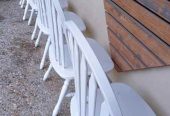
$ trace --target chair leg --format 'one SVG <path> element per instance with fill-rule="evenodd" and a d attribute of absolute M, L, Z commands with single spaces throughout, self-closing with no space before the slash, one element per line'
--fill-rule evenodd
<path fill-rule="evenodd" d="M 27 1 L 26 7 L 24 13 L 23 20 L 27 19 L 26 18 L 26 16 L 28 11 L 29 5 Z"/>
<path fill-rule="evenodd" d="M 28 25 L 31 25 L 32 20 L 33 16 L 35 10 L 33 9 L 32 8 L 31 13 L 28 21 Z"/>
<path fill-rule="evenodd" d="M 43 81 L 46 81 L 49 75 L 49 74 L 53 67 L 52 68 L 52 64 L 50 64 L 50 65 L 44 76 Z"/>
<path fill-rule="evenodd" d="M 21 5 L 23 0 L 20 0 L 19 5 Z"/>
<path fill-rule="evenodd" d="M 53 112 L 52 116 L 57 116 L 58 113 L 62 102 L 66 94 L 69 84 L 70 80 L 65 80 L 64 84 L 61 91 L 58 101 L 53 111 Z"/>
<path fill-rule="evenodd" d="M 25 5 L 26 0 L 20 0 L 22 1 L 21 4 L 21 8 L 24 8 L 24 3 Z"/>
<path fill-rule="evenodd" d="M 40 69 L 43 69 L 46 57 L 50 44 L 50 38 L 48 37 L 45 48 L 42 59 L 40 65 Z"/>
<path fill-rule="evenodd" d="M 34 40 L 37 29 L 38 28 L 37 21 L 36 21 L 35 25 L 31 38 L 31 40 Z"/>
<path fill-rule="evenodd" d="M 66 97 L 69 97 L 67 98 L 72 97 L 75 95 L 75 92 L 71 92 L 67 94 L 66 93 Z"/>
<path fill-rule="evenodd" d="M 35 43 L 35 47 L 39 47 L 38 46 L 42 33 L 41 29 L 38 35 L 38 37 Z"/>

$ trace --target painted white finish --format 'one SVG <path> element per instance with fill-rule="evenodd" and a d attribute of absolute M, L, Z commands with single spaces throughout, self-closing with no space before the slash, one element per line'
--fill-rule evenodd
<path fill-rule="evenodd" d="M 42 34 L 49 35 L 49 30 L 47 14 L 47 9 L 45 3 L 45 1 L 43 0 L 36 0 L 38 1 L 37 5 L 39 9 L 39 11 L 36 21 L 35 27 L 31 38 L 32 40 L 35 39 L 35 35 L 38 28 L 40 29 L 38 36 L 35 42 L 35 47 L 38 47 L 40 39 Z M 61 9 L 67 9 L 68 5 L 67 0 L 60 0 L 55 2 L 59 2 L 60 5 L 58 6 L 60 11 L 61 15 L 65 16 L 65 20 L 71 20 L 75 21 L 79 28 L 83 31 L 85 31 L 86 28 L 84 23 L 80 17 L 74 13 L 69 11 L 64 11 Z M 45 60 L 50 43 L 48 39 L 46 45 L 45 50 L 40 64 L 40 68 L 41 70 L 44 66 Z M 48 75 L 47 74 L 49 73 L 46 73 L 45 77 L 46 79 Z"/>
<path fill-rule="evenodd" d="M 67 38 L 69 43 L 73 65 L 73 69 L 75 73 L 75 94 L 71 101 L 71 115 L 74 116 L 156 116 L 154 112 L 152 110 L 142 98 L 132 89 L 128 86 L 124 84 L 120 83 L 116 83 L 110 84 L 106 75 L 102 67 L 100 62 L 86 39 L 76 26 L 72 21 L 70 21 L 65 23 L 65 30 L 66 28 Z M 88 68 L 92 69 L 91 70 L 91 75 L 89 78 L 88 73 Z M 87 91 L 89 91 L 89 95 L 88 93 Z M 108 110 L 103 110 L 106 109 Z"/>
<path fill-rule="evenodd" d="M 50 33 L 49 36 L 51 44 L 49 46 L 49 51 L 50 67 L 46 74 L 44 75 L 48 75 L 49 71 L 50 69 L 51 71 L 51 65 L 58 74 L 59 76 L 65 80 L 65 82 L 70 82 L 70 80 L 74 79 L 74 73 L 72 64 L 70 54 L 68 47 L 69 46 L 65 43 L 66 41 L 63 34 L 66 34 L 64 30 L 63 32 L 63 24 L 65 21 L 66 19 L 64 14 L 63 16 L 63 12 L 61 8 L 57 2 L 52 0 L 52 1 L 46 4 L 50 5 L 48 7 L 52 9 L 50 10 L 48 10 L 48 12 L 49 30 Z M 110 58 L 106 52 L 98 43 L 93 40 L 88 39 L 90 40 L 88 41 L 92 44 L 90 45 L 95 45 L 94 48 L 100 50 L 95 50 L 101 52 L 98 52 L 98 56 L 102 55 L 101 56 L 103 57 L 99 57 L 100 62 L 102 62 L 103 66 L 104 67 L 106 71 L 108 71 L 112 70 L 113 66 L 113 63 Z M 59 100 L 56 105 L 53 112 L 53 116 L 58 114 L 60 108 L 61 102 L 64 98 L 67 90 L 68 84 L 68 83 L 65 85 L 63 85 L 60 96 L 59 95 Z M 47 76 L 45 76 L 44 79 L 45 81 L 47 78 Z M 70 13 L 69 15 L 68 19 L 70 17 Z M 81 29 L 79 26 L 79 30 Z M 105 66 L 108 65 L 110 66 Z M 70 18 L 69 20 L 71 20 Z M 78 22 L 77 20 L 76 22 Z M 107 63 L 104 63 L 105 62 Z"/>
<path fill-rule="evenodd" d="M 84 23 L 80 17 L 77 17 L 79 16 L 73 13 L 74 12 L 65 11 L 63 12 L 66 19 L 67 20 L 73 20 L 75 23 L 76 21 L 76 23 L 80 29 L 81 31 L 85 31 L 86 29 L 86 27 Z M 46 53 L 44 53 L 40 67 L 41 70 L 44 66 L 45 59 L 46 57 Z M 35 44 L 36 48 L 38 46 L 39 42 L 38 38 Z M 50 44 L 46 43 L 46 47 L 47 45 L 46 49 L 47 48 L 50 47 L 48 45 Z"/>
<path fill-rule="evenodd" d="M 24 8 L 24 7 L 26 0 L 20 0 L 19 3 L 19 5 L 22 7 L 20 8 Z"/>
<path fill-rule="evenodd" d="M 23 0 L 20 0 L 19 3 L 19 5 L 21 5 Z"/>
<path fill-rule="evenodd" d="M 25 3 L 26 5 L 26 0 L 20 0 L 21 9 L 22 8 L 24 8 Z"/>

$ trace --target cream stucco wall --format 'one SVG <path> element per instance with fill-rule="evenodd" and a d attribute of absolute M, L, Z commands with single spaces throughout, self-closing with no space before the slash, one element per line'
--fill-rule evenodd
<path fill-rule="evenodd" d="M 161 68 L 156 68 L 144 70 L 128 72 L 123 73 L 119 73 L 115 71 L 110 72 L 110 77 L 113 81 L 126 83 L 135 89 L 150 105 L 155 112 L 156 112 L 157 116 L 170 116 L 170 109 L 169 111 L 170 105 L 170 67 L 165 67 Z M 109 44 L 106 28 L 105 18 L 103 2 L 102 0 L 69 0 L 70 4 L 70 5 L 75 12 L 80 15 L 85 22 L 87 26 L 87 34 L 95 39 L 102 45 L 107 49 L 108 49 L 108 42 Z"/>

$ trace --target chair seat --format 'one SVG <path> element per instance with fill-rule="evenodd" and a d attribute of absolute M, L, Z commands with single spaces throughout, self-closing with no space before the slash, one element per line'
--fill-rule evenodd
<path fill-rule="evenodd" d="M 78 27 L 81 31 L 85 31 L 86 29 L 86 27 L 82 19 L 76 14 L 72 12 L 68 11 L 64 11 L 64 14 L 66 21 L 72 20 Z"/>
<path fill-rule="evenodd" d="M 86 29 L 86 27 L 83 21 L 79 16 L 72 12 L 68 11 L 64 11 L 64 13 L 66 20 L 73 20 L 79 28 L 81 31 L 85 31 Z M 41 21 L 39 17 L 37 17 L 37 22 L 38 26 L 43 33 L 47 35 L 49 34 L 49 30 L 48 27 L 45 26 Z M 63 2 L 66 1 L 68 0 L 64 0 L 62 1 L 62 0 L 59 1 L 61 1 Z"/>
<path fill-rule="evenodd" d="M 109 55 L 106 51 L 98 42 L 91 38 L 87 38 L 87 40 L 94 52 L 97 57 L 97 58 L 99 61 L 102 67 L 105 72 L 111 71 L 114 67 L 113 61 L 111 59 Z"/>
<path fill-rule="evenodd" d="M 68 47 L 65 43 L 64 47 L 65 53 L 64 51 L 65 55 L 65 67 L 61 66 L 57 60 L 56 60 L 54 48 L 53 49 L 52 45 L 50 45 L 49 50 L 49 58 L 52 65 L 54 69 L 58 74 L 59 76 L 65 79 L 68 78 L 66 79 L 71 79 L 75 76 L 72 75 L 74 75 L 72 66 L 70 57 L 68 49 Z"/>
<path fill-rule="evenodd" d="M 155 114 L 146 102 L 131 88 L 128 86 L 124 84 L 118 83 L 116 83 L 111 85 L 114 92 L 115 92 L 119 105 L 120 105 L 123 116 L 156 116 Z"/>
<path fill-rule="evenodd" d="M 111 84 L 111 86 L 114 92 L 117 99 L 117 101 L 120 107 L 122 114 L 122 116 L 156 116 L 156 115 L 148 105 L 133 89 L 126 85 L 121 83 L 113 83 L 115 84 Z M 98 91 L 97 94 L 96 105 L 97 107 L 95 111 L 95 116 L 100 116 L 101 107 L 99 107 L 103 102 L 102 94 Z M 77 113 L 77 104 L 75 96 L 74 96 L 71 101 L 71 107 L 70 105 L 71 111 L 71 116 L 78 116 Z M 105 113 L 104 116 L 106 116 L 107 113 Z M 108 108 L 103 108 L 106 109 Z"/>
<path fill-rule="evenodd" d="M 68 78 L 73 77 L 72 64 L 71 62 L 69 53 L 67 44 L 64 45 L 65 55 L 65 68 L 61 66 L 60 66 L 55 57 L 54 50 L 50 44 L 49 51 L 49 55 L 51 63 L 56 71 L 60 76 L 64 78 Z M 94 39 L 88 38 L 87 39 L 88 43 L 89 43 L 97 57 L 104 71 L 107 72 L 113 69 L 114 64 L 113 63 L 108 54 L 101 45 L 98 44 Z"/>

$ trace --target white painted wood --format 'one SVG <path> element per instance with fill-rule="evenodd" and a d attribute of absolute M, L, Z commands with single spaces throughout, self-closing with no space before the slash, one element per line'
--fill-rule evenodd
<path fill-rule="evenodd" d="M 56 116 L 56 114 L 58 114 L 60 107 L 61 104 L 66 94 L 70 81 L 71 80 L 65 80 L 64 85 L 62 87 L 61 93 L 60 93 L 58 101 L 53 111 L 53 112 L 52 116 Z"/>
<path fill-rule="evenodd" d="M 19 5 L 21 5 L 23 0 L 20 0 L 19 3 Z"/>
<path fill-rule="evenodd" d="M 66 9 L 67 6 L 68 8 L 68 4 L 67 0 L 61 0 L 57 1 L 59 0 L 55 1 L 58 5 L 57 7 L 53 7 L 52 10 L 53 10 L 53 14 L 52 16 L 56 18 L 57 17 L 55 11 L 60 12 L 60 17 L 64 17 L 60 20 L 58 18 L 56 22 L 56 20 L 53 21 L 54 25 L 57 25 L 54 30 L 56 35 L 56 33 L 62 33 L 63 33 L 60 26 L 58 26 L 59 20 L 61 25 L 63 21 L 67 20 L 71 20 L 75 21 L 79 28 L 83 31 L 86 29 L 85 25 L 81 18 L 76 15 L 75 13 L 67 11 L 63 11 L 62 9 Z M 34 26 L 36 26 L 33 32 L 31 40 L 32 38 L 32 41 L 35 37 L 35 35 L 37 28 L 39 28 L 41 32 L 42 30 L 42 34 L 49 35 L 49 26 L 48 21 L 49 23 L 47 16 L 47 12 L 46 10 L 48 9 L 46 5 L 45 6 L 45 1 L 43 0 L 38 0 L 38 5 L 37 5 L 39 9 L 38 13 L 39 11 L 36 21 L 37 24 Z M 40 68 L 41 70 L 44 66 L 44 60 L 47 54 L 46 53 L 48 52 L 43 51 L 46 52 L 43 55 L 43 59 L 41 60 L 42 62 L 40 64 Z M 62 44 L 56 43 L 56 54 L 59 53 L 59 51 L 58 51 L 62 46 Z M 63 63 L 64 63 L 63 60 L 62 60 L 64 56 L 62 55 L 63 53 L 60 54 L 56 56 L 59 57 L 56 59 L 61 59 L 60 61 Z M 39 44 L 41 38 L 39 37 L 38 37 L 35 43 L 36 48 Z M 63 38 L 62 35 L 63 34 L 59 34 L 54 36 L 59 36 L 59 38 Z M 62 49 L 61 50 L 60 52 L 64 52 L 63 51 Z M 59 30 L 61 31 L 56 31 Z M 65 18 L 66 16 L 66 20 Z M 62 42 L 61 40 L 60 42 Z"/>
<path fill-rule="evenodd" d="M 122 83 L 113 83 L 111 84 L 112 90 L 113 90 L 115 94 L 120 107 L 121 107 L 122 115 L 125 116 L 156 116 L 156 115 L 145 101 L 130 87 L 129 86 Z"/>
<path fill-rule="evenodd" d="M 28 22 L 28 25 L 31 25 L 32 20 L 34 12 L 35 12 L 35 9 L 32 9 L 31 12 Z"/>
<path fill-rule="evenodd" d="M 50 44 L 48 53 L 49 51 L 50 66 L 48 70 L 44 79 L 45 80 L 46 80 L 50 70 L 51 70 L 51 66 L 56 71 L 58 75 L 66 81 L 73 80 L 75 76 L 72 63 L 73 64 L 75 64 L 71 61 L 75 61 L 72 59 L 75 58 L 77 62 L 78 60 L 79 62 L 80 58 L 79 50 L 78 46 L 74 45 L 74 47 L 69 47 L 72 49 L 69 49 L 68 45 L 73 44 L 75 44 L 74 43 L 73 39 L 65 40 L 64 34 L 65 35 L 70 34 L 65 31 L 64 30 L 63 24 L 66 20 L 66 17 L 58 1 L 56 0 L 51 0 L 48 2 L 46 2 L 47 8 L 47 18 L 49 33 Z M 59 110 L 63 99 L 67 90 L 67 87 L 61 87 L 66 89 L 63 90 L 62 88 L 61 93 L 61 100 L 59 97 L 59 101 L 57 103 L 56 107 L 54 108 L 53 115 L 57 115 L 57 114 Z M 81 66 L 77 65 L 75 65 L 76 69 L 78 69 L 74 71 L 79 71 L 80 67 L 86 70 L 86 76 L 88 73 L 88 67 L 85 66 L 85 64 L 84 62 Z M 80 88 L 79 82 L 82 80 L 79 78 L 78 82 L 75 83 L 76 88 Z M 81 94 L 80 91 L 88 89 L 85 87 L 80 90 L 75 90 L 80 92 L 79 93 L 77 92 L 75 93 L 80 95 Z M 110 69 L 108 70 L 107 68 L 107 71 L 109 71 L 113 68 L 113 64 L 112 61 L 109 65 Z M 71 20 L 70 16 L 74 16 L 78 17 L 75 15 L 70 15 L 73 13 L 67 13 L 68 15 L 68 19 Z M 111 60 L 110 57 L 103 60 L 101 59 L 101 62 L 107 62 L 108 59 Z M 85 97 L 78 97 L 77 99 L 81 100 L 86 99 Z M 75 53 L 75 57 L 72 56 L 71 58 L 70 53 L 71 52 Z M 79 20 L 75 19 L 77 18 L 72 18 L 77 22 L 83 22 Z M 86 106 L 83 107 L 82 110 L 86 111 Z M 81 74 L 77 73 L 76 74 L 77 76 L 75 77 L 80 77 L 79 75 Z M 100 45 L 100 48 L 98 47 L 93 47 L 95 48 L 103 49 Z M 78 24 L 77 25 L 79 28 L 79 30 L 84 28 L 81 27 L 80 28 Z M 65 42 L 67 41 L 71 44 L 66 44 Z M 102 52 L 101 52 L 97 54 L 103 55 Z M 93 42 L 92 41 L 91 45 L 94 45 L 98 43 L 93 44 Z M 108 55 L 107 55 L 104 57 L 108 57 Z M 84 92 L 84 94 L 88 94 L 85 92 Z M 105 52 L 104 55 L 105 55 L 106 51 L 103 52 Z M 69 36 L 70 38 L 72 37 L 70 36 Z M 100 59 L 102 57 L 98 58 Z"/>
<path fill-rule="evenodd" d="M 35 47 L 38 47 L 38 44 L 40 40 L 42 33 L 42 31 L 40 29 L 37 40 L 35 42 Z"/>
<path fill-rule="evenodd" d="M 37 5 L 38 9 L 37 7 L 38 12 L 39 12 L 36 20 L 37 24 L 36 26 L 38 26 L 38 28 L 44 33 L 42 34 L 49 35 L 48 29 L 49 31 L 48 26 L 47 16 L 47 12 L 46 9 L 47 11 L 47 6 L 45 4 L 45 0 L 35 0 L 37 1 Z M 67 9 L 68 5 L 68 4 L 67 0 L 59 0 L 60 4 L 63 9 Z M 34 37 L 35 34 L 33 33 L 32 37 Z M 39 44 L 39 43 L 40 42 L 36 43 Z"/>
<path fill-rule="evenodd" d="M 28 2 L 27 1 L 24 13 L 23 20 L 26 20 L 26 18 L 29 6 Z"/>
<path fill-rule="evenodd" d="M 20 1 L 21 8 L 24 8 L 24 6 L 26 2 L 26 0 L 20 0 L 21 2 Z"/>
<path fill-rule="evenodd" d="M 46 57 L 46 55 L 49 49 L 50 43 L 50 38 L 48 38 L 46 43 L 44 51 L 43 56 L 41 60 L 40 67 L 40 69 L 43 69 Z"/>
<path fill-rule="evenodd" d="M 76 43 L 74 43 L 74 39 L 72 38 L 71 37 L 72 41 L 71 39 L 72 43 L 71 41 L 72 47 L 72 51 L 73 49 L 71 56 L 72 56 L 72 60 L 73 66 L 75 70 L 74 69 L 75 77 L 73 77 L 77 79 L 74 80 L 75 88 L 75 92 L 76 90 L 75 96 L 77 101 L 78 100 L 79 101 L 77 105 L 76 103 L 78 111 L 81 111 L 81 103 L 80 105 L 81 99 L 81 95 L 80 97 L 81 93 L 80 82 L 81 81 L 80 77 L 79 68 L 80 70 L 80 65 L 79 65 L 73 62 L 75 62 L 75 61 L 79 62 L 80 61 L 80 57 L 78 47 Z M 77 112 L 77 115 L 81 115 L 81 112 Z M 72 55 L 73 53 L 74 55 L 75 56 Z"/>
<path fill-rule="evenodd" d="M 81 112 L 81 116 L 86 116 L 86 109 L 87 111 L 86 107 L 87 108 L 86 104 L 87 98 L 87 87 L 88 89 L 87 83 L 88 69 L 84 55 L 82 54 L 80 67 L 82 71 L 80 73 L 81 77 L 80 75 L 81 79 L 80 77 L 81 82 L 84 82 L 79 84 L 81 84 L 81 88 L 80 86 L 81 90 L 80 89 L 81 93 L 81 102 L 80 100 L 81 104 L 80 106 L 81 110 L 80 108 Z"/>
<path fill-rule="evenodd" d="M 96 99 L 97 89 L 97 84 L 95 80 L 95 78 L 93 74 L 92 73 L 89 81 L 89 88 L 90 86 L 89 91 L 89 95 L 88 102 L 89 100 L 88 104 L 89 102 L 89 106 L 88 109 L 89 107 L 88 111 L 88 115 L 90 116 L 94 116 L 95 114 Z"/>
<path fill-rule="evenodd" d="M 86 27 L 83 21 L 78 15 L 73 12 L 69 11 L 65 11 L 63 12 L 64 14 L 65 20 L 68 21 L 70 20 L 74 22 L 83 33 L 86 29 Z"/>
<path fill-rule="evenodd" d="M 38 28 L 37 21 L 36 21 L 35 25 L 31 38 L 31 40 L 34 40 L 35 39 L 35 35 Z"/>
<path fill-rule="evenodd" d="M 73 65 L 73 69 L 75 72 L 75 79 L 74 77 L 75 83 L 75 94 L 72 99 L 71 102 L 70 109 L 71 107 L 71 115 L 74 116 L 156 116 L 155 114 L 145 101 L 131 88 L 128 86 L 124 84 L 116 83 L 110 84 L 106 75 L 98 58 L 94 52 L 92 48 L 84 36 L 75 24 L 71 21 L 65 23 L 65 32 L 70 33 L 72 34 L 73 44 L 67 43 L 73 46 L 72 48 L 77 49 L 76 52 L 71 52 L 72 59 Z M 87 73 L 86 67 L 90 68 L 91 72 L 91 76 L 89 77 Z M 87 93 L 87 86 L 89 89 L 89 96 Z M 77 60 L 77 56 L 82 60 Z M 67 40 L 68 38 L 72 36 L 67 36 Z M 86 98 L 87 96 L 88 100 L 87 102 Z M 96 89 L 97 87 L 97 91 L 96 93 Z M 78 68 L 76 67 L 81 66 Z"/>
<path fill-rule="evenodd" d="M 47 71 L 46 72 L 44 76 L 43 81 L 46 81 L 49 75 L 49 74 L 53 67 L 52 64 L 50 64 Z"/>
<path fill-rule="evenodd" d="M 101 105 L 101 107 L 100 116 L 110 116 L 109 113 L 107 106 L 105 102 L 104 101 Z"/>
<path fill-rule="evenodd" d="M 70 58 L 68 51 L 68 47 L 64 44 L 64 40 L 62 28 L 63 19 L 61 18 L 59 12 L 58 14 L 58 9 L 53 5 L 53 1 L 49 1 L 47 4 L 48 11 L 48 19 L 47 19 L 49 23 L 49 38 L 51 43 L 49 47 L 49 56 L 50 62 L 55 71 L 56 71 L 61 78 L 65 79 L 64 85 L 62 87 L 60 95 L 56 105 L 53 111 L 53 112 L 52 116 L 56 116 L 58 113 L 61 106 L 61 104 L 65 96 L 71 79 L 73 79 L 74 75 L 73 74 L 72 65 L 68 63 L 71 63 Z M 62 9 L 59 2 L 57 1 L 59 8 L 61 8 L 61 12 L 62 10 Z"/>

